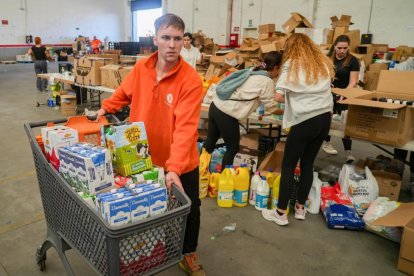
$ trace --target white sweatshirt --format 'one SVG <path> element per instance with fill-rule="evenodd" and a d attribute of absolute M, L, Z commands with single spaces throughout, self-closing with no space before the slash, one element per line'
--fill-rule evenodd
<path fill-rule="evenodd" d="M 302 70 L 299 71 L 299 79 L 295 84 L 291 78 L 288 82 L 287 77 L 289 65 L 289 60 L 282 66 L 282 72 L 280 75 L 276 84 L 276 93 L 284 95 L 285 101 L 285 109 L 283 119 L 283 128 L 288 128 L 321 114 L 328 112 L 332 112 L 333 104 L 333 100 L 331 90 L 331 81 L 329 77 L 320 77 L 317 83 L 313 84 L 306 84 L 306 76 Z"/>
<path fill-rule="evenodd" d="M 274 99 L 275 93 L 275 83 L 271 78 L 261 75 L 251 75 L 231 96 L 229 100 L 222 100 L 218 98 L 217 94 L 214 96 L 213 101 L 217 108 L 228 115 L 239 120 L 244 120 L 253 112 L 257 109 L 261 102 L 263 103 L 266 109 L 273 113 L 277 108 L 277 103 Z"/>

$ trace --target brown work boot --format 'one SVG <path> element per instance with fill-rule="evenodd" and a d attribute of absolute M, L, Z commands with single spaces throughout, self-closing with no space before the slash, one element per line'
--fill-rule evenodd
<path fill-rule="evenodd" d="M 191 276 L 202 276 L 206 275 L 202 267 L 198 262 L 198 257 L 196 253 L 192 252 L 193 253 L 188 253 L 184 255 L 183 254 L 183 259 L 179 264 L 179 266 Z"/>

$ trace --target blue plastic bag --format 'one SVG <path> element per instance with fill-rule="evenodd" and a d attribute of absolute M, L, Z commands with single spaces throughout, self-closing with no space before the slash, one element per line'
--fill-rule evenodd
<path fill-rule="evenodd" d="M 324 215 L 326 219 L 329 228 L 343 228 L 355 230 L 360 230 L 364 229 L 365 225 L 361 218 L 358 215 L 355 208 L 346 205 L 338 204 L 331 204 L 324 209 Z"/>

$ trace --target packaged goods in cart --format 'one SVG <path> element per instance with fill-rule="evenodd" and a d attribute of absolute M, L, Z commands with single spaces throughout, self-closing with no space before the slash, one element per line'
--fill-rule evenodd
<path fill-rule="evenodd" d="M 60 173 L 77 191 L 86 193 L 94 196 L 96 193 L 114 185 L 114 178 L 111 160 L 109 150 L 104 148 L 88 144 L 78 143 L 74 145 L 61 148 L 58 150 L 60 159 L 61 167 Z"/>
<path fill-rule="evenodd" d="M 51 127 L 46 127 L 41 129 L 42 141 L 44 146 L 46 159 L 51 163 L 56 170 L 59 170 L 60 162 L 59 160 L 58 149 L 60 147 L 72 145 L 78 142 L 78 132 L 75 130 L 68 127 L 62 126 L 53 126 Z"/>
<path fill-rule="evenodd" d="M 107 125 L 101 127 L 101 145 L 107 147 L 111 152 L 111 156 L 115 172 L 124 176 L 127 176 L 141 172 L 152 168 L 152 161 L 149 152 L 149 148 L 147 136 L 144 124 L 143 122 L 133 122 L 131 123 L 127 123 Z"/>
<path fill-rule="evenodd" d="M 120 175 L 115 174 L 114 177 L 115 187 L 120 188 L 126 186 L 126 185 L 134 183 L 133 179 L 131 177 L 127 177 Z"/>

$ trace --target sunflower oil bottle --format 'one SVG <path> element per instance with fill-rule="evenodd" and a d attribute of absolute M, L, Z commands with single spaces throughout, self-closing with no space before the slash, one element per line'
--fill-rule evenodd
<path fill-rule="evenodd" d="M 249 188 L 250 172 L 247 166 L 247 164 L 241 164 L 239 168 L 235 171 L 234 182 L 234 196 L 233 205 L 239 207 L 243 207 L 247 206 L 248 202 Z"/>
<path fill-rule="evenodd" d="M 228 164 L 220 175 L 218 182 L 218 191 L 217 202 L 220 207 L 226 207 L 228 208 L 233 206 L 233 202 L 234 182 L 234 176 L 229 165 Z"/>
<path fill-rule="evenodd" d="M 260 182 L 261 182 L 261 178 L 259 172 L 260 171 L 256 171 L 254 175 L 252 176 L 250 184 L 249 199 L 249 204 L 254 206 L 256 203 L 256 196 L 257 188 Z"/>
<path fill-rule="evenodd" d="M 216 198 L 218 195 L 218 189 L 220 173 L 216 170 L 210 175 L 210 179 L 208 189 L 208 196 L 212 198 Z"/>
<path fill-rule="evenodd" d="M 273 191 L 272 193 L 273 187 L 273 183 L 275 179 L 276 174 L 269 169 L 267 173 L 266 174 L 266 180 L 268 184 L 269 188 L 268 206 L 267 206 L 270 210 L 272 203 L 272 199 Z"/>

